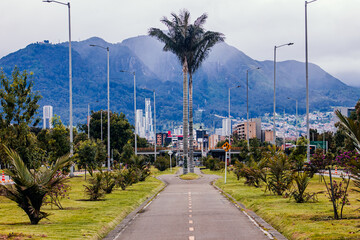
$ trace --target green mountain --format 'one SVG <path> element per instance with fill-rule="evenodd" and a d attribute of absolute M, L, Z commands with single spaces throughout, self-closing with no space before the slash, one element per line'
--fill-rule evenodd
<path fill-rule="evenodd" d="M 155 39 L 145 36 L 126 39 L 122 43 L 110 44 L 99 38 L 95 37 L 79 42 L 72 42 L 73 74 L 73 109 L 74 123 L 85 123 L 89 103 L 92 110 L 107 109 L 107 58 L 105 49 L 88 46 L 92 44 L 110 47 L 110 107 L 112 111 L 124 112 L 132 123 L 134 118 L 133 107 L 133 76 L 120 70 L 136 71 L 137 91 L 137 108 L 144 108 L 144 99 L 153 97 L 152 92 L 143 88 L 156 90 L 157 125 L 166 129 L 173 123 L 182 123 L 182 68 L 176 57 L 171 53 L 161 51 L 163 45 Z M 273 104 L 273 61 L 256 61 L 237 49 L 224 43 L 215 46 L 208 58 L 194 76 L 194 109 L 200 108 L 205 110 L 203 120 L 208 125 L 212 126 L 220 120 L 213 115 L 228 116 L 228 88 L 239 85 L 240 88 L 231 90 L 231 115 L 235 117 L 243 117 L 246 113 L 246 69 L 258 67 L 261 69 L 249 72 L 249 108 L 251 117 L 260 116 L 267 112 L 272 112 Z M 16 64 L 22 70 L 34 72 L 34 87 L 43 97 L 39 105 L 53 105 L 55 114 L 60 115 L 63 122 L 68 123 L 69 113 L 68 43 L 54 44 L 34 43 L 0 59 L 0 67 L 9 75 Z M 360 89 L 348 86 L 313 64 L 309 64 L 310 111 L 318 110 L 323 111 L 330 110 L 332 106 L 354 106 L 360 95 Z M 305 113 L 305 63 L 294 61 L 277 62 L 277 84 L 276 91 L 277 111 L 295 113 L 295 103 L 287 97 L 299 99 L 299 113 Z"/>

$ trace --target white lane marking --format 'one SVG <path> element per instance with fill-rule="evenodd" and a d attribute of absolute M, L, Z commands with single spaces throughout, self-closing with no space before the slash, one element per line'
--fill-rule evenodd
<path fill-rule="evenodd" d="M 189 206 L 189 210 L 190 209 L 193 207 Z"/>
<path fill-rule="evenodd" d="M 189 240 L 195 240 L 195 237 L 193 236 L 189 236 Z"/>
<path fill-rule="evenodd" d="M 193 210 L 189 210 L 190 214 L 192 211 Z"/>
<path fill-rule="evenodd" d="M 192 218 L 192 215 L 189 215 L 189 218 Z"/>
<path fill-rule="evenodd" d="M 194 231 L 194 227 L 189 227 L 189 231 Z"/>
<path fill-rule="evenodd" d="M 193 224 L 193 220 L 189 220 L 189 224 Z"/>

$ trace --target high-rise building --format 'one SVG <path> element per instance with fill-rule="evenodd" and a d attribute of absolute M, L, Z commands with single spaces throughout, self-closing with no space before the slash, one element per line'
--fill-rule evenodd
<path fill-rule="evenodd" d="M 222 122 L 222 136 L 229 136 L 231 133 L 231 119 L 227 118 L 225 119 L 223 119 Z"/>
<path fill-rule="evenodd" d="M 351 115 L 351 112 L 355 111 L 355 107 L 335 107 L 334 110 L 334 123 L 339 122 L 339 118 L 336 116 L 335 111 L 339 111 L 343 116 L 348 117 Z"/>
<path fill-rule="evenodd" d="M 140 137 L 145 138 L 148 140 L 155 140 L 153 121 L 150 98 L 146 98 L 145 101 L 145 114 L 142 109 L 137 109 L 136 114 L 137 133 Z"/>
<path fill-rule="evenodd" d="M 136 134 L 143 138 L 145 138 L 145 120 L 143 114 L 143 110 L 141 109 L 137 109 L 136 116 L 137 131 Z"/>
<path fill-rule="evenodd" d="M 50 130 L 52 127 L 53 110 L 53 107 L 49 105 L 47 105 L 43 107 L 43 129 L 49 128 Z"/>

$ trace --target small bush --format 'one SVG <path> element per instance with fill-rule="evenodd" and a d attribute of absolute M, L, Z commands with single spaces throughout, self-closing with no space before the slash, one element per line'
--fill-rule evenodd
<path fill-rule="evenodd" d="M 100 171 L 100 173 L 95 173 L 93 178 L 87 181 L 91 184 L 89 185 L 84 185 L 85 189 L 85 193 L 89 196 L 89 200 L 91 201 L 95 201 L 98 200 L 104 196 L 103 185 L 103 175 Z"/>
<path fill-rule="evenodd" d="M 209 157 L 204 160 L 204 166 L 209 169 L 213 171 L 219 170 L 224 168 L 225 163 L 219 159 L 217 158 Z"/>
<path fill-rule="evenodd" d="M 305 193 L 305 191 L 310 181 L 309 173 L 305 172 L 297 172 L 299 173 L 294 176 L 294 182 L 293 190 L 290 191 L 290 197 L 295 199 L 296 203 L 303 203 L 311 201 L 317 201 L 316 194 L 317 193 Z"/>
<path fill-rule="evenodd" d="M 69 198 L 69 192 L 71 189 L 70 185 L 69 185 L 64 182 L 58 184 L 49 191 L 45 196 L 45 201 L 44 203 L 45 205 L 50 204 L 51 206 L 54 205 L 58 207 L 59 209 L 63 209 L 63 208 L 60 201 L 65 198 Z M 64 175 L 60 176 L 64 179 L 66 178 Z"/>
<path fill-rule="evenodd" d="M 167 157 L 158 157 L 155 162 L 154 165 L 159 171 L 165 171 L 168 167 L 169 169 L 170 163 L 169 159 L 165 158 Z"/>
<path fill-rule="evenodd" d="M 103 182 L 102 187 L 103 185 L 103 190 L 104 190 L 106 194 L 108 194 L 112 192 L 116 184 L 115 181 L 115 176 L 112 172 L 106 171 L 101 173 L 103 178 Z"/>

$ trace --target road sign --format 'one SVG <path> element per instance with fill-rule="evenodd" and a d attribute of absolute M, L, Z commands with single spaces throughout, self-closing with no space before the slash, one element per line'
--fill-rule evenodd
<path fill-rule="evenodd" d="M 173 153 L 171 150 L 167 152 L 169 153 L 168 154 L 171 156 Z"/>
<path fill-rule="evenodd" d="M 227 142 L 225 142 L 222 146 L 222 147 L 226 152 L 230 150 L 231 149 L 231 145 Z"/>

